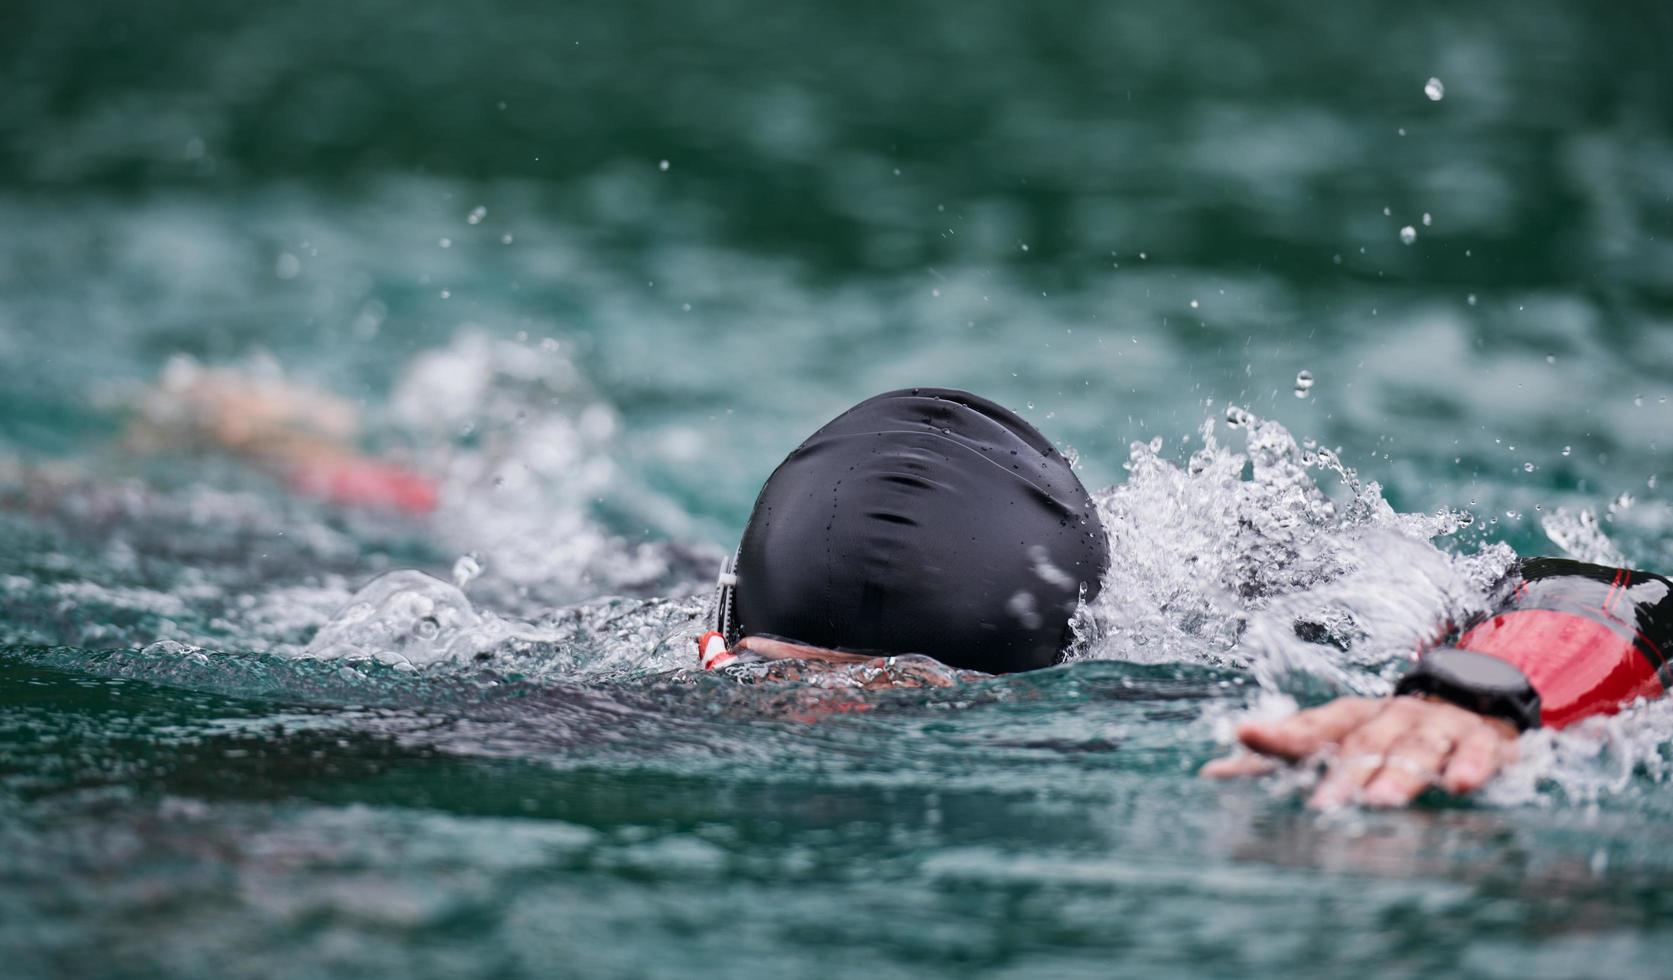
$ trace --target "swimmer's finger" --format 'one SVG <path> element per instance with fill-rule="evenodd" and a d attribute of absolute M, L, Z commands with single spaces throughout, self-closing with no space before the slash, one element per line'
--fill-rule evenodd
<path fill-rule="evenodd" d="M 1309 805 L 1321 809 L 1339 806 L 1358 798 L 1384 767 L 1398 742 L 1413 728 L 1417 715 L 1405 698 L 1381 701 L 1382 711 L 1341 739 L 1340 751 L 1309 801 Z"/>
<path fill-rule="evenodd" d="M 1276 721 L 1246 721 L 1238 726 L 1236 736 L 1249 748 L 1262 754 L 1290 760 L 1299 760 L 1339 742 L 1350 733 L 1362 727 L 1383 711 L 1389 703 L 1386 699 L 1341 698 L 1320 707 L 1303 711 Z"/>
<path fill-rule="evenodd" d="M 1268 774 L 1277 768 L 1277 763 L 1268 757 L 1252 753 L 1241 753 L 1213 760 L 1204 765 L 1198 774 L 1204 778 L 1223 779 L 1255 776 Z"/>
<path fill-rule="evenodd" d="M 1431 785 L 1439 781 L 1442 770 L 1457 744 L 1456 737 L 1442 726 L 1425 726 L 1420 715 L 1409 723 L 1411 727 L 1393 743 L 1382 767 L 1364 787 L 1362 798 L 1367 805 L 1379 807 L 1396 807 L 1409 803 Z"/>
<path fill-rule="evenodd" d="M 1516 745 L 1513 734 L 1507 729 L 1487 721 L 1464 736 L 1447 765 L 1440 784 L 1449 792 L 1455 794 L 1464 794 L 1478 789 L 1494 776 L 1502 766 L 1514 757 Z"/>

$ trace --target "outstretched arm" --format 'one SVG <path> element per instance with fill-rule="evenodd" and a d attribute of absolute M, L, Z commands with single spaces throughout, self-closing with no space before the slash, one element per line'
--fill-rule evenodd
<path fill-rule="evenodd" d="M 1375 806 L 1401 806 L 1433 784 L 1456 794 L 1477 789 L 1514 756 L 1516 735 L 1531 727 L 1563 727 L 1592 715 L 1613 713 L 1640 698 L 1660 697 L 1671 674 L 1664 652 L 1673 629 L 1673 584 L 1661 576 L 1558 559 L 1533 559 L 1523 564 L 1521 579 L 1502 609 L 1463 633 L 1454 645 L 1429 652 L 1400 682 L 1396 697 L 1383 699 L 1346 698 L 1275 722 L 1244 722 L 1236 732 L 1241 743 L 1255 754 L 1236 755 L 1210 763 L 1202 773 L 1213 778 L 1249 775 L 1270 770 L 1277 760 L 1293 761 L 1333 752 L 1329 770 L 1310 801 L 1321 808 L 1355 800 Z"/>

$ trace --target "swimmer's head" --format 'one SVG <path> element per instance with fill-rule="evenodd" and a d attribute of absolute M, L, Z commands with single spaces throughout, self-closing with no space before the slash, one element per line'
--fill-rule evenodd
<path fill-rule="evenodd" d="M 860 403 L 814 433 L 773 472 L 758 497 L 720 601 L 721 628 L 728 641 L 759 634 L 832 649 L 881 654 L 923 653 L 955 667 L 998 673 L 1042 668 L 1056 663 L 1071 639 L 1070 622 L 1080 600 L 1096 597 L 1109 561 L 1107 540 L 1093 502 L 1063 456 L 1029 423 L 993 402 L 954 389 L 919 388 L 889 392 Z"/>

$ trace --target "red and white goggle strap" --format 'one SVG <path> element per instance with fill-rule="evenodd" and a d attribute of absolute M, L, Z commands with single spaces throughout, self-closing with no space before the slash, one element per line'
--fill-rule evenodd
<path fill-rule="evenodd" d="M 697 640 L 700 663 L 704 670 L 714 670 L 738 659 L 737 655 L 729 650 L 724 636 L 719 632 L 711 630 L 702 634 Z"/>

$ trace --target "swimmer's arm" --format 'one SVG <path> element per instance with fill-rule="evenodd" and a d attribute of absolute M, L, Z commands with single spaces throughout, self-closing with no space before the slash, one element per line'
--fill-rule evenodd
<path fill-rule="evenodd" d="M 810 660 L 837 664 L 865 663 L 879 659 L 874 655 L 865 655 L 849 653 L 759 636 L 744 636 L 733 648 L 733 653 L 752 654 L 766 660 Z"/>
<path fill-rule="evenodd" d="M 1553 559 L 1532 559 L 1522 566 L 1523 579 L 1501 609 L 1463 633 L 1454 646 L 1429 651 L 1399 684 L 1397 697 L 1382 699 L 1347 698 L 1273 722 L 1244 722 L 1236 733 L 1241 744 L 1252 752 L 1210 762 L 1202 774 L 1213 777 L 1251 775 L 1270 770 L 1277 760 L 1298 761 L 1321 753 L 1331 755 L 1330 769 L 1312 796 L 1313 806 L 1329 806 L 1357 799 L 1372 805 L 1402 805 L 1433 784 L 1455 794 L 1476 790 L 1515 757 L 1518 733 L 1534 726 L 1560 728 L 1595 715 L 1613 713 L 1637 699 L 1662 696 L 1662 666 L 1673 647 L 1666 624 L 1673 620 L 1673 582 L 1654 574 Z"/>
<path fill-rule="evenodd" d="M 1279 761 L 1295 762 L 1321 755 L 1330 756 L 1327 770 L 1309 799 L 1310 807 L 1327 808 L 1355 802 L 1382 807 L 1404 806 L 1432 785 L 1456 795 L 1478 789 L 1516 757 L 1518 729 L 1507 720 L 1482 715 L 1445 702 L 1410 696 L 1386 698 L 1345 698 L 1274 721 L 1245 721 L 1236 728 L 1237 739 L 1249 751 L 1212 761 L 1201 770 L 1204 777 L 1221 778 L 1256 775 L 1271 771 Z"/>

